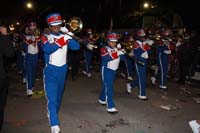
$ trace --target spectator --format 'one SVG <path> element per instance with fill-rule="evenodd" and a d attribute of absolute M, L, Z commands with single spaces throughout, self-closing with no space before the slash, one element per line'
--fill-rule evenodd
<path fill-rule="evenodd" d="M 3 126 L 4 118 L 4 111 L 6 103 L 8 91 L 8 85 L 9 85 L 8 81 L 4 67 L 4 62 L 3 64 L 4 60 L 3 61 L 4 57 L 10 57 L 14 56 L 14 47 L 12 45 L 11 39 L 9 35 L 8 34 L 7 30 L 5 26 L 0 26 L 0 133 Z"/>

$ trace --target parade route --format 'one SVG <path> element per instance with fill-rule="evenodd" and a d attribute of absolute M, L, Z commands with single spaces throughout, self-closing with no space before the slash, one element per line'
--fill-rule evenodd
<path fill-rule="evenodd" d="M 194 87 L 187 85 L 180 85 L 172 81 L 168 81 L 168 91 L 162 91 L 156 86 L 151 85 L 150 80 L 148 80 L 147 87 L 147 91 L 148 101 L 144 101 L 137 99 L 138 90 L 136 87 L 132 92 L 132 94 L 126 94 L 126 80 L 118 76 L 115 82 L 115 91 L 114 98 L 118 114 L 112 115 L 106 112 L 106 107 L 98 104 L 98 98 L 101 88 L 101 82 L 99 73 L 96 71 L 92 71 L 92 78 L 87 78 L 80 74 L 76 80 L 71 80 L 70 71 L 68 77 L 62 104 L 59 116 L 61 122 L 60 127 L 62 133 L 192 133 L 188 123 L 191 120 L 200 118 L 200 104 L 198 100 L 200 97 L 200 88 Z M 20 76 L 13 68 L 11 71 L 12 74 L 10 84 L 9 93 L 5 113 L 5 121 L 2 133 L 49 133 L 50 129 L 47 117 L 46 105 L 46 101 L 43 91 L 42 76 L 36 82 L 35 91 L 38 91 L 31 97 L 27 97 L 25 91 L 26 93 L 25 85 L 20 82 Z"/>

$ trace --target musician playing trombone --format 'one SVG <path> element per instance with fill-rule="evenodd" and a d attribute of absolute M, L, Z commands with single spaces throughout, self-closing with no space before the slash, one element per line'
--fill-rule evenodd
<path fill-rule="evenodd" d="M 51 128 L 51 133 L 60 133 L 60 126 L 59 128 L 60 122 L 58 116 L 59 110 L 61 105 L 63 93 L 65 88 L 64 86 L 66 79 L 67 67 L 67 58 L 68 48 L 73 50 L 77 50 L 81 48 L 80 47 L 79 43 L 66 33 L 66 34 L 61 33 L 60 29 L 61 27 L 62 22 L 62 18 L 60 14 L 58 13 L 53 13 L 47 16 L 47 23 L 51 32 L 49 35 L 42 36 L 42 39 L 43 43 L 42 48 L 44 52 L 45 61 L 44 76 L 44 88 L 46 93 L 48 114 L 47 115 L 49 119 Z"/>

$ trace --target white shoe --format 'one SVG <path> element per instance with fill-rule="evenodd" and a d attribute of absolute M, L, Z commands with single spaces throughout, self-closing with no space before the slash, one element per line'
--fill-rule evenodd
<path fill-rule="evenodd" d="M 119 74 L 123 77 L 125 77 L 127 76 L 123 73 L 121 73 Z"/>
<path fill-rule="evenodd" d="M 127 93 L 131 94 L 131 88 L 132 88 L 130 84 L 131 83 L 127 83 Z"/>
<path fill-rule="evenodd" d="M 166 90 L 167 88 L 167 86 L 164 86 L 160 85 L 159 88 L 162 89 Z"/>
<path fill-rule="evenodd" d="M 26 83 L 26 79 L 24 77 L 22 80 L 23 85 L 24 84 Z"/>
<path fill-rule="evenodd" d="M 60 133 L 60 129 L 58 125 L 54 126 L 51 126 L 51 133 Z"/>
<path fill-rule="evenodd" d="M 91 73 L 88 73 L 87 76 L 89 78 L 91 78 Z"/>
<path fill-rule="evenodd" d="M 132 81 L 134 79 L 130 76 L 128 76 L 127 79 Z"/>
<path fill-rule="evenodd" d="M 31 90 L 27 90 L 27 93 L 26 91 L 27 96 L 32 96 L 33 95 L 33 91 Z"/>
<path fill-rule="evenodd" d="M 47 117 L 49 120 L 50 116 L 49 113 L 47 113 Z"/>
<path fill-rule="evenodd" d="M 101 101 L 103 100 L 98 99 L 98 102 L 103 105 L 106 105 L 106 101 Z"/>
<path fill-rule="evenodd" d="M 193 132 L 194 133 L 200 133 L 200 124 L 198 124 L 196 120 L 193 120 L 189 122 L 189 126 L 190 126 Z"/>
<path fill-rule="evenodd" d="M 147 96 L 142 96 L 138 95 L 138 98 L 142 100 L 147 100 L 148 99 Z"/>
<path fill-rule="evenodd" d="M 114 108 L 110 108 L 109 110 L 109 108 L 106 110 L 110 113 L 117 113 L 118 112 L 116 108 L 112 107 Z"/>
<path fill-rule="evenodd" d="M 81 72 L 85 75 L 87 75 L 87 72 L 84 70 Z"/>
<path fill-rule="evenodd" d="M 154 86 L 156 82 L 156 78 L 155 77 L 151 77 L 151 82 Z"/>

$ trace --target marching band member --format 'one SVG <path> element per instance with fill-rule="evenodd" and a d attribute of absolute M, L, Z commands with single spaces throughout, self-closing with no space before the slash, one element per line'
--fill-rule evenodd
<path fill-rule="evenodd" d="M 150 49 L 149 45 L 145 42 L 145 35 L 146 35 L 143 29 L 141 29 L 136 33 L 138 38 L 135 40 L 134 45 L 134 50 L 135 64 L 136 75 L 136 79 L 131 82 L 132 83 L 127 83 L 127 93 L 131 94 L 131 89 L 137 86 L 139 86 L 139 93 L 138 98 L 142 100 L 146 100 L 147 99 L 146 92 L 146 71 L 148 55 L 148 50 Z"/>
<path fill-rule="evenodd" d="M 22 46 L 25 52 L 25 62 L 26 78 L 26 84 L 27 90 L 26 92 L 27 96 L 32 96 L 33 92 L 35 79 L 36 77 L 38 61 L 38 54 L 39 50 L 38 48 L 41 43 L 39 39 L 35 37 L 33 33 L 37 26 L 35 22 L 30 22 L 28 25 L 29 30 L 29 34 L 26 34 L 24 38 L 24 40 Z"/>
<path fill-rule="evenodd" d="M 171 30 L 167 29 L 162 32 L 161 40 L 160 38 L 160 40 L 156 42 L 157 46 L 157 55 L 156 53 L 157 57 L 158 68 L 157 79 L 158 77 L 159 83 L 159 88 L 163 90 L 167 90 L 167 86 L 166 85 L 168 69 L 169 61 L 169 56 L 171 53 L 172 45 L 170 41 L 169 41 L 167 37 L 171 34 Z M 156 78 L 156 77 L 151 77 L 152 83 L 155 84 Z"/>
<path fill-rule="evenodd" d="M 64 86 L 66 78 L 67 68 L 67 54 L 68 48 L 74 50 L 78 50 L 80 47 L 79 43 L 73 39 L 72 38 L 72 37 L 66 34 L 62 34 L 60 30 L 62 22 L 62 18 L 60 14 L 58 13 L 53 13 L 47 16 L 47 23 L 51 32 L 49 35 L 47 34 L 44 36 L 42 36 L 43 43 L 42 48 L 44 52 L 45 61 L 44 76 L 44 87 L 46 94 L 47 101 L 48 116 L 50 123 L 51 129 L 51 133 L 58 133 L 60 132 L 59 121 L 58 115 L 61 104 L 63 94 L 64 90 Z"/>
<path fill-rule="evenodd" d="M 26 55 L 25 50 L 23 50 L 24 45 L 23 41 L 25 40 L 26 36 L 26 35 L 30 34 L 29 31 L 29 27 L 27 27 L 29 26 L 25 27 L 24 34 L 21 34 L 20 37 L 21 41 L 20 46 L 22 50 L 21 49 L 22 61 L 23 65 L 22 72 L 22 83 L 25 84 L 26 84 L 26 74 L 25 59 Z"/>
<path fill-rule="evenodd" d="M 115 107 L 114 100 L 113 102 L 114 88 L 114 82 L 116 75 L 116 71 L 118 68 L 120 60 L 120 58 L 122 58 L 123 53 L 116 48 L 118 37 L 117 33 L 113 32 L 109 32 L 107 35 L 107 45 L 101 48 L 101 69 L 102 85 L 102 89 L 98 100 L 100 104 L 105 105 L 107 105 L 107 109 L 108 113 L 117 113 L 117 109 Z"/>
<path fill-rule="evenodd" d="M 92 75 L 91 74 L 90 66 L 91 68 L 92 59 L 94 52 L 94 47 L 92 46 L 95 42 L 95 40 L 93 36 L 92 29 L 88 28 L 90 29 L 87 29 L 86 38 L 83 39 L 85 44 L 85 47 L 83 51 L 84 57 L 84 66 L 83 71 L 82 71 L 85 76 L 86 74 L 89 79 Z"/>
<path fill-rule="evenodd" d="M 126 40 L 125 44 L 129 45 L 127 46 L 125 46 L 125 50 L 126 52 L 125 57 L 125 61 L 124 59 L 127 75 L 127 79 L 132 81 L 133 79 L 133 72 L 134 68 L 133 64 L 134 60 L 133 48 L 134 44 L 134 38 L 131 34 L 128 38 L 128 40 Z"/>

